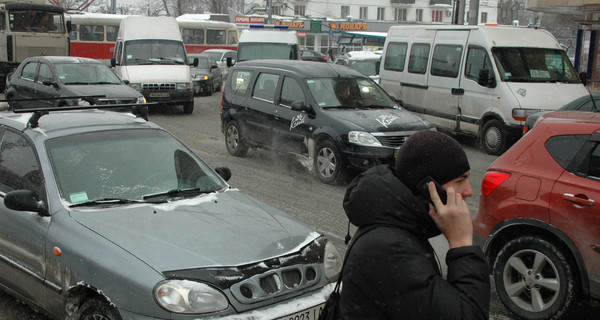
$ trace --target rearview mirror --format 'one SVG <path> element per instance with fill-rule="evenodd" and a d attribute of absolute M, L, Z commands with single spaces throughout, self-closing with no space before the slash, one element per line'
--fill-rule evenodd
<path fill-rule="evenodd" d="M 35 199 L 33 191 L 29 190 L 15 190 L 7 193 L 4 198 L 4 205 L 8 208 L 12 210 L 19 211 L 27 211 L 36 212 L 40 214 L 45 216 L 49 215 L 47 206 L 43 201 L 39 201 Z"/>
<path fill-rule="evenodd" d="M 226 181 L 228 181 L 231 177 L 231 170 L 227 167 L 216 167 L 214 171 Z"/>

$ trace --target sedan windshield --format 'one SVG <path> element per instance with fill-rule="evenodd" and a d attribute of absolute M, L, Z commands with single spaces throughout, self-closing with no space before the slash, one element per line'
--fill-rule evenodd
<path fill-rule="evenodd" d="M 492 52 L 500 74 L 502 81 L 515 82 L 555 82 L 578 83 L 580 82 L 574 69 L 564 50 L 554 49 L 532 48 L 493 48 Z"/>
<path fill-rule="evenodd" d="M 66 85 L 83 84 L 87 85 L 90 84 L 120 84 L 121 82 L 119 78 L 113 73 L 113 71 L 103 64 L 77 63 L 62 63 L 60 64 L 55 64 L 56 72 L 60 81 Z"/>
<path fill-rule="evenodd" d="M 152 129 L 117 130 L 79 134 L 52 139 L 47 142 L 48 152 L 62 198 L 70 204 L 93 203 L 106 203 L 119 204 L 145 200 L 151 198 L 155 199 L 157 194 L 164 194 L 163 198 L 174 197 L 190 197 L 205 193 L 221 190 L 226 187 L 226 183 L 200 159 L 177 140 L 164 131 Z M 192 189 L 195 192 L 180 192 Z"/>
<path fill-rule="evenodd" d="M 319 106 L 323 108 L 359 108 L 363 109 L 376 108 L 393 108 L 397 107 L 393 100 L 378 86 L 371 79 L 357 78 L 337 78 L 322 78 L 308 79 L 307 84 L 312 95 Z"/>

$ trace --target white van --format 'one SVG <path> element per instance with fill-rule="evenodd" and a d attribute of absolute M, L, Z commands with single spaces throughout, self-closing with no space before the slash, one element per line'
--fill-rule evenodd
<path fill-rule="evenodd" d="M 297 32 L 295 31 L 251 29 L 242 30 L 238 43 L 237 54 L 237 62 L 260 59 L 274 59 L 299 60 L 299 42 Z"/>
<path fill-rule="evenodd" d="M 554 37 L 546 30 L 513 27 L 493 26 L 444 26 L 423 25 L 419 26 L 394 26 L 389 29 L 384 48 L 380 72 L 380 85 L 391 95 L 400 101 L 405 108 L 419 114 L 442 130 L 478 136 L 485 151 L 490 154 L 500 154 L 522 135 L 522 128 L 527 115 L 542 110 L 554 110 L 579 97 L 588 94 L 566 54 Z"/>
<path fill-rule="evenodd" d="M 129 81 L 129 85 L 142 93 L 148 102 L 158 102 L 159 106 L 176 105 L 183 105 L 184 112 L 188 114 L 193 113 L 194 99 L 191 80 L 190 67 L 187 62 L 187 56 L 177 20 L 172 17 L 127 16 L 121 22 L 113 58 L 111 62 L 116 74 L 124 80 Z"/>

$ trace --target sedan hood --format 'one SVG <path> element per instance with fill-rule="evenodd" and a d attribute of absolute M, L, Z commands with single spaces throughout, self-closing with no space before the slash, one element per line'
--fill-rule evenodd
<path fill-rule="evenodd" d="M 101 99 L 105 99 L 123 98 L 132 99 L 141 96 L 139 92 L 125 84 L 98 84 L 96 85 L 65 85 L 71 92 L 72 90 L 72 95 L 77 96 L 103 95 L 106 97 Z"/>
<path fill-rule="evenodd" d="M 132 83 L 141 83 L 156 82 L 161 83 L 176 82 L 183 83 L 191 81 L 190 68 L 188 65 L 160 65 L 156 64 L 154 65 L 134 65 L 122 67 L 122 78 L 128 80 Z"/>
<path fill-rule="evenodd" d="M 104 210 L 78 208 L 70 214 L 76 221 L 109 240 L 146 263 L 158 271 L 175 270 L 203 267 L 226 266 L 235 266 L 259 261 L 297 251 L 320 236 L 317 232 L 284 213 L 244 194 L 236 190 L 229 190 L 223 193 L 214 193 L 157 205 L 140 204 L 125 206 L 117 206 Z"/>
<path fill-rule="evenodd" d="M 413 131 L 420 130 L 432 127 L 428 122 L 417 116 L 403 109 L 373 109 L 367 110 L 345 109 L 326 109 L 328 115 L 345 122 L 348 126 L 350 130 L 363 130 L 369 132 L 384 132 L 407 131 Z"/>

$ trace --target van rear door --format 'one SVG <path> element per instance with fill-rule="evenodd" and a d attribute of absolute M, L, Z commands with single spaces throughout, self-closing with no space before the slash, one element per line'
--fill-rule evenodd
<path fill-rule="evenodd" d="M 469 35 L 470 30 L 438 30 L 435 37 L 429 72 L 428 87 L 428 91 L 425 101 L 425 113 L 435 117 L 425 117 L 435 125 L 452 130 L 456 130 L 458 126 L 458 122 L 460 111 L 460 101 L 465 91 L 460 86 L 460 75 L 463 69 L 464 55 L 466 43 Z"/>

